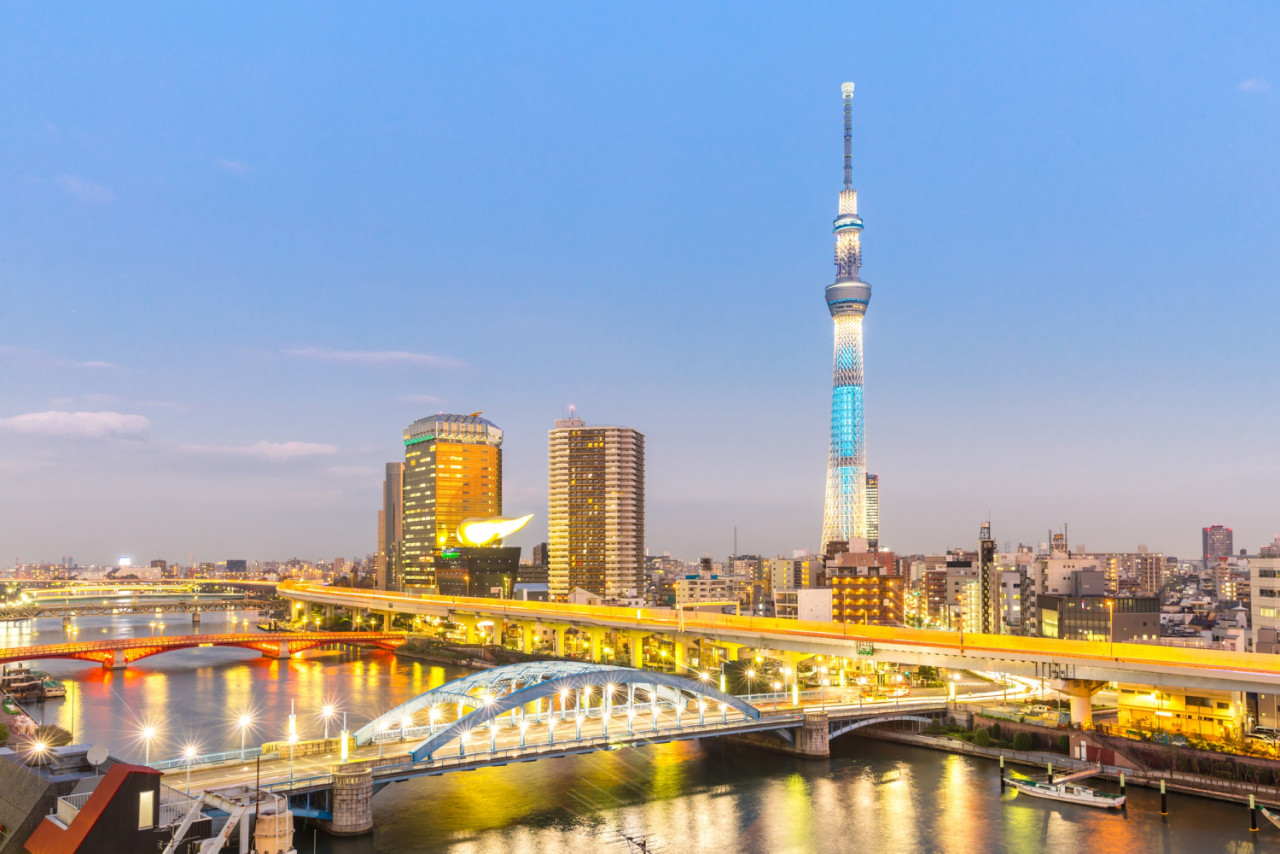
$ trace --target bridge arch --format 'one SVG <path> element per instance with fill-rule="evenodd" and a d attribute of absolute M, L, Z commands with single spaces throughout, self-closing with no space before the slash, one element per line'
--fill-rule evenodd
<path fill-rule="evenodd" d="M 833 739 L 863 727 L 898 721 L 909 721 L 918 722 L 926 725 L 935 722 L 935 718 L 926 716 L 922 714 L 898 713 L 891 713 L 868 718 L 860 718 L 846 721 L 834 722 L 830 725 L 829 738 Z"/>
<path fill-rule="evenodd" d="M 412 761 L 421 761 L 472 730 L 496 720 L 500 716 L 563 693 L 608 686 L 627 689 L 629 694 L 639 685 L 649 692 L 652 702 L 676 706 L 690 701 L 719 703 L 751 720 L 759 719 L 760 711 L 732 695 L 720 691 L 709 682 L 653 671 L 583 662 L 548 661 L 515 664 L 484 671 L 459 678 L 422 694 L 372 720 L 354 734 L 357 744 L 367 744 L 380 733 L 426 708 L 452 702 L 470 710 L 444 725 L 411 750 Z"/>

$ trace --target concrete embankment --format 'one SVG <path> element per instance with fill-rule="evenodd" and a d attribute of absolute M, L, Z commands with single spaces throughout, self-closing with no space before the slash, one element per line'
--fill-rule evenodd
<path fill-rule="evenodd" d="M 1247 803 L 1249 796 L 1253 794 L 1260 805 L 1280 806 L 1280 787 L 1226 780 L 1184 772 L 1136 769 L 1104 764 L 1098 777 L 1117 781 L 1123 772 L 1125 784 L 1158 789 L 1163 780 L 1168 791 L 1237 803 Z M 880 727 L 868 727 L 857 732 L 860 737 L 890 741 L 998 761 L 1002 755 L 1006 763 L 1033 767 L 1045 772 L 1050 761 L 1055 769 L 1066 771 L 1085 768 L 1095 764 L 1059 754 L 1037 751 L 1028 752 L 989 746 L 983 747 L 950 736 L 935 736 Z"/>

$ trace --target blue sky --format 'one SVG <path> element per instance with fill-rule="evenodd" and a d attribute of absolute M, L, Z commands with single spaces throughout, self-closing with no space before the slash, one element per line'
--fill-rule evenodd
<path fill-rule="evenodd" d="M 854 180 L 866 224 L 864 276 L 874 287 L 866 328 L 867 461 L 881 476 L 883 541 L 902 552 L 971 546 L 989 513 L 999 541 L 1034 542 L 1065 521 L 1086 547 L 1196 554 L 1200 526 L 1223 522 L 1250 551 L 1280 531 L 1277 288 L 1280 243 L 1280 8 L 1272 4 L 742 4 L 13 5 L 0 35 L 0 463 L 0 555 L 33 559 L 331 557 L 372 551 L 383 463 L 400 455 L 399 430 L 425 413 L 481 411 L 505 429 L 506 510 L 537 513 L 525 546 L 545 532 L 546 432 L 571 403 L 588 422 L 631 425 L 647 434 L 649 548 L 682 556 L 728 553 L 735 523 L 744 553 L 818 547 L 829 406 L 831 328 L 821 295 L 833 274 L 830 227 L 841 177 L 840 82 L 856 80 Z"/>

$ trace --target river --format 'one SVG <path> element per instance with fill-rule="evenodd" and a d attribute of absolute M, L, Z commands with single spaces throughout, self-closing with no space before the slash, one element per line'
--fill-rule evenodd
<path fill-rule="evenodd" d="M 1244 807 L 1170 794 L 1170 816 L 1159 816 L 1159 794 L 1130 786 L 1128 811 L 1120 815 L 1083 807 L 1048 803 L 999 791 L 998 769 L 993 762 L 849 736 L 833 742 L 829 761 L 801 760 L 716 742 L 667 744 L 422 778 L 389 786 L 375 796 L 375 834 L 357 839 L 331 839 L 303 827 L 295 840 L 299 853 L 334 854 L 625 854 L 644 841 L 650 854 L 836 854 L 840 852 L 1105 852 L 1109 854 L 1280 851 L 1280 832 L 1268 826 L 1251 835 Z M 117 757 L 141 759 L 146 751 L 137 734 L 144 720 L 158 727 L 152 759 L 177 755 L 188 742 L 205 752 L 240 747 L 234 719 L 241 709 L 252 708 L 256 730 L 248 743 L 282 737 L 292 700 L 303 738 L 320 736 L 324 728 L 317 711 L 328 701 L 347 713 L 352 728 L 409 697 L 447 681 L 461 671 L 375 652 L 313 652 L 279 663 L 245 650 L 207 648 L 165 653 L 114 673 L 88 663 L 49 660 L 40 666 L 67 684 L 68 697 L 43 704 L 43 719 L 74 730 L 77 742 L 107 745 Z M 149 634 L 151 617 L 80 618 L 78 639 Z M 0 626 L 2 646 L 57 642 L 67 638 L 56 619 Z M 207 634 L 232 630 L 232 620 L 252 615 L 205 614 L 201 630 Z M 159 633 L 190 634 L 189 615 L 170 615 Z"/>

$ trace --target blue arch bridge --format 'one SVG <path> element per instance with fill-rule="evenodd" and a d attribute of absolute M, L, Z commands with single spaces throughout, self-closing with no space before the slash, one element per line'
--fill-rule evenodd
<path fill-rule="evenodd" d="M 388 784 L 419 777 L 546 758 L 673 741 L 732 735 L 758 746 L 805 756 L 826 757 L 830 739 L 864 726 L 900 721 L 926 723 L 947 711 L 946 699 L 939 697 L 875 705 L 820 705 L 766 709 L 719 690 L 708 681 L 645 670 L 573 661 L 516 663 L 468 675 L 426 692 L 386 712 L 353 734 L 354 745 L 342 762 L 280 778 L 281 765 L 290 766 L 287 754 L 262 767 L 263 779 L 277 778 L 260 788 L 289 798 L 295 813 L 319 818 L 334 834 L 358 834 L 372 830 L 371 795 Z M 255 769 L 249 765 L 244 781 L 210 768 L 210 793 L 253 784 Z"/>

